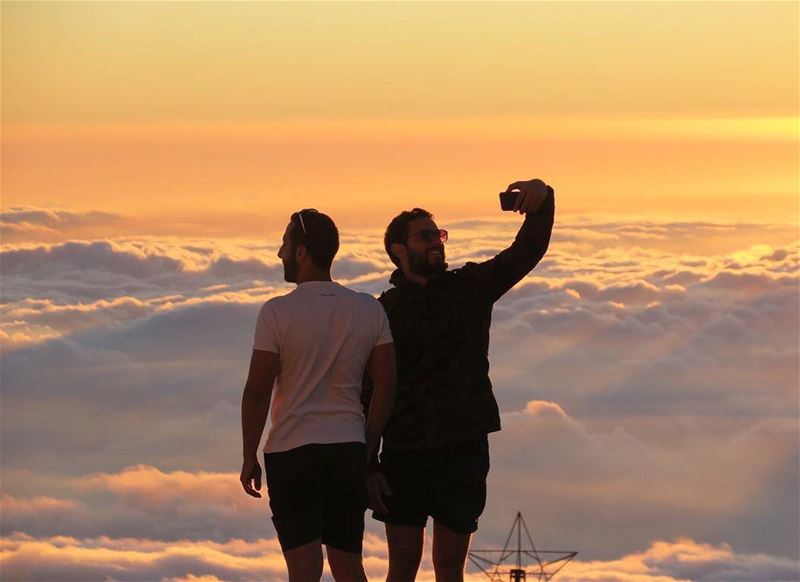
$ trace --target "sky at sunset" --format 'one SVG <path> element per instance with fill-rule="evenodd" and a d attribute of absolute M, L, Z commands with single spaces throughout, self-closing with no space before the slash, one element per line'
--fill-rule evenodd
<path fill-rule="evenodd" d="M 258 308 L 266 299 L 289 291 L 276 253 L 290 212 L 312 206 L 330 214 L 339 224 L 343 244 L 332 272 L 336 281 L 376 295 L 386 288 L 392 267 L 382 248 L 382 229 L 399 210 L 425 206 L 450 233 L 449 266 L 492 257 L 512 241 L 521 218 L 500 211 L 496 194 L 517 180 L 541 177 L 556 189 L 556 222 L 549 252 L 532 273 L 496 304 L 492 323 L 491 375 L 504 429 L 492 435 L 488 502 L 473 547 L 501 548 L 516 511 L 523 512 L 538 548 L 580 552 L 554 580 L 652 582 L 696 580 L 758 582 L 800 579 L 799 442 L 800 5 L 796 2 L 4 2 L 0 3 L 2 143 L 0 207 L 0 335 L 2 580 L 285 580 L 284 566 L 266 503 L 241 492 L 239 406 Z M 381 526 L 368 517 L 364 561 L 370 580 L 383 580 L 388 562 Z M 429 546 L 419 580 L 432 580 Z M 471 568 L 469 580 L 487 579 Z"/>

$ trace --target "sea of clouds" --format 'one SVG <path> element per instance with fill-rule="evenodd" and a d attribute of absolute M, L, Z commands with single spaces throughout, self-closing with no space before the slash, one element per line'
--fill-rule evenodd
<path fill-rule="evenodd" d="M 538 549 L 578 550 L 581 554 L 558 574 L 556 580 L 738 581 L 797 580 L 800 575 L 798 560 L 798 324 L 799 259 L 796 228 L 780 225 L 577 219 L 557 222 L 550 250 L 534 271 L 496 304 L 492 328 L 491 375 L 503 416 L 503 430 L 491 436 L 492 461 L 487 508 L 473 546 L 501 548 L 516 512 L 522 510 Z M 239 406 L 258 308 L 267 298 L 290 291 L 276 254 L 279 240 L 142 236 L 79 237 L 82 228 L 125 224 L 115 215 L 34 209 L 3 212 L 1 335 L 2 341 L 2 577 L 9 580 L 284 579 L 284 567 L 265 502 L 246 497 L 238 483 L 240 452 Z M 379 295 L 393 268 L 384 253 L 379 229 L 353 233 L 344 231 L 333 278 L 356 289 Z M 519 220 L 509 218 L 449 223 L 448 261 L 452 267 L 493 256 L 512 241 Z M 380 526 L 369 518 L 365 565 L 372 579 L 380 579 L 386 572 L 385 546 Z M 421 578 L 432 576 L 428 551 Z"/>

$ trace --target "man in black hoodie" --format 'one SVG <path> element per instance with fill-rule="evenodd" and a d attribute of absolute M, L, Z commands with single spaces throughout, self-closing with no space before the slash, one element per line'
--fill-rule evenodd
<path fill-rule="evenodd" d="M 394 410 L 383 434 L 383 448 L 379 462 L 375 459 L 369 481 L 373 517 L 385 523 L 390 563 L 387 582 L 414 581 L 421 557 L 425 525 L 429 516 L 434 519 L 433 560 L 437 582 L 462 580 L 469 542 L 486 502 L 486 479 L 489 468 L 488 433 L 500 430 L 500 415 L 489 378 L 488 345 L 493 304 L 533 269 L 548 249 L 554 218 L 554 190 L 539 179 L 512 183 L 506 191 L 520 191 L 512 209 L 526 217 L 512 245 L 489 260 L 448 271 L 444 247 L 448 232 L 439 229 L 430 213 L 419 208 L 400 213 L 387 228 L 384 247 L 397 269 L 389 279 L 393 287 L 379 297 L 389 318 L 397 355 L 398 379 Z"/>

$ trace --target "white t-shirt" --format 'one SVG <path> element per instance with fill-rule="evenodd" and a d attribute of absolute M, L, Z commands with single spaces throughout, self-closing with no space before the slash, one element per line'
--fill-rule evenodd
<path fill-rule="evenodd" d="M 365 421 L 360 396 L 364 371 L 371 351 L 375 346 L 393 342 L 388 319 L 381 304 L 369 294 L 356 292 L 334 282 L 324 281 L 303 282 L 289 294 L 271 299 L 262 306 L 256 325 L 254 348 L 279 354 L 280 366 L 274 387 L 271 409 L 271 426 L 264 449 L 268 453 L 286 451 L 306 444 L 317 443 L 365 442 Z"/>

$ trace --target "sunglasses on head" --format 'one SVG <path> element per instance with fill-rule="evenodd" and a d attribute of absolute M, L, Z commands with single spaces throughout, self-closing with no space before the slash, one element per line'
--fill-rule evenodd
<path fill-rule="evenodd" d="M 303 217 L 303 213 L 318 213 L 319 211 L 315 209 L 311 208 L 306 208 L 308 209 L 303 209 L 293 213 L 291 219 L 294 220 L 296 216 L 298 218 L 302 228 L 304 236 L 308 236 L 307 230 L 304 223 Z"/>

